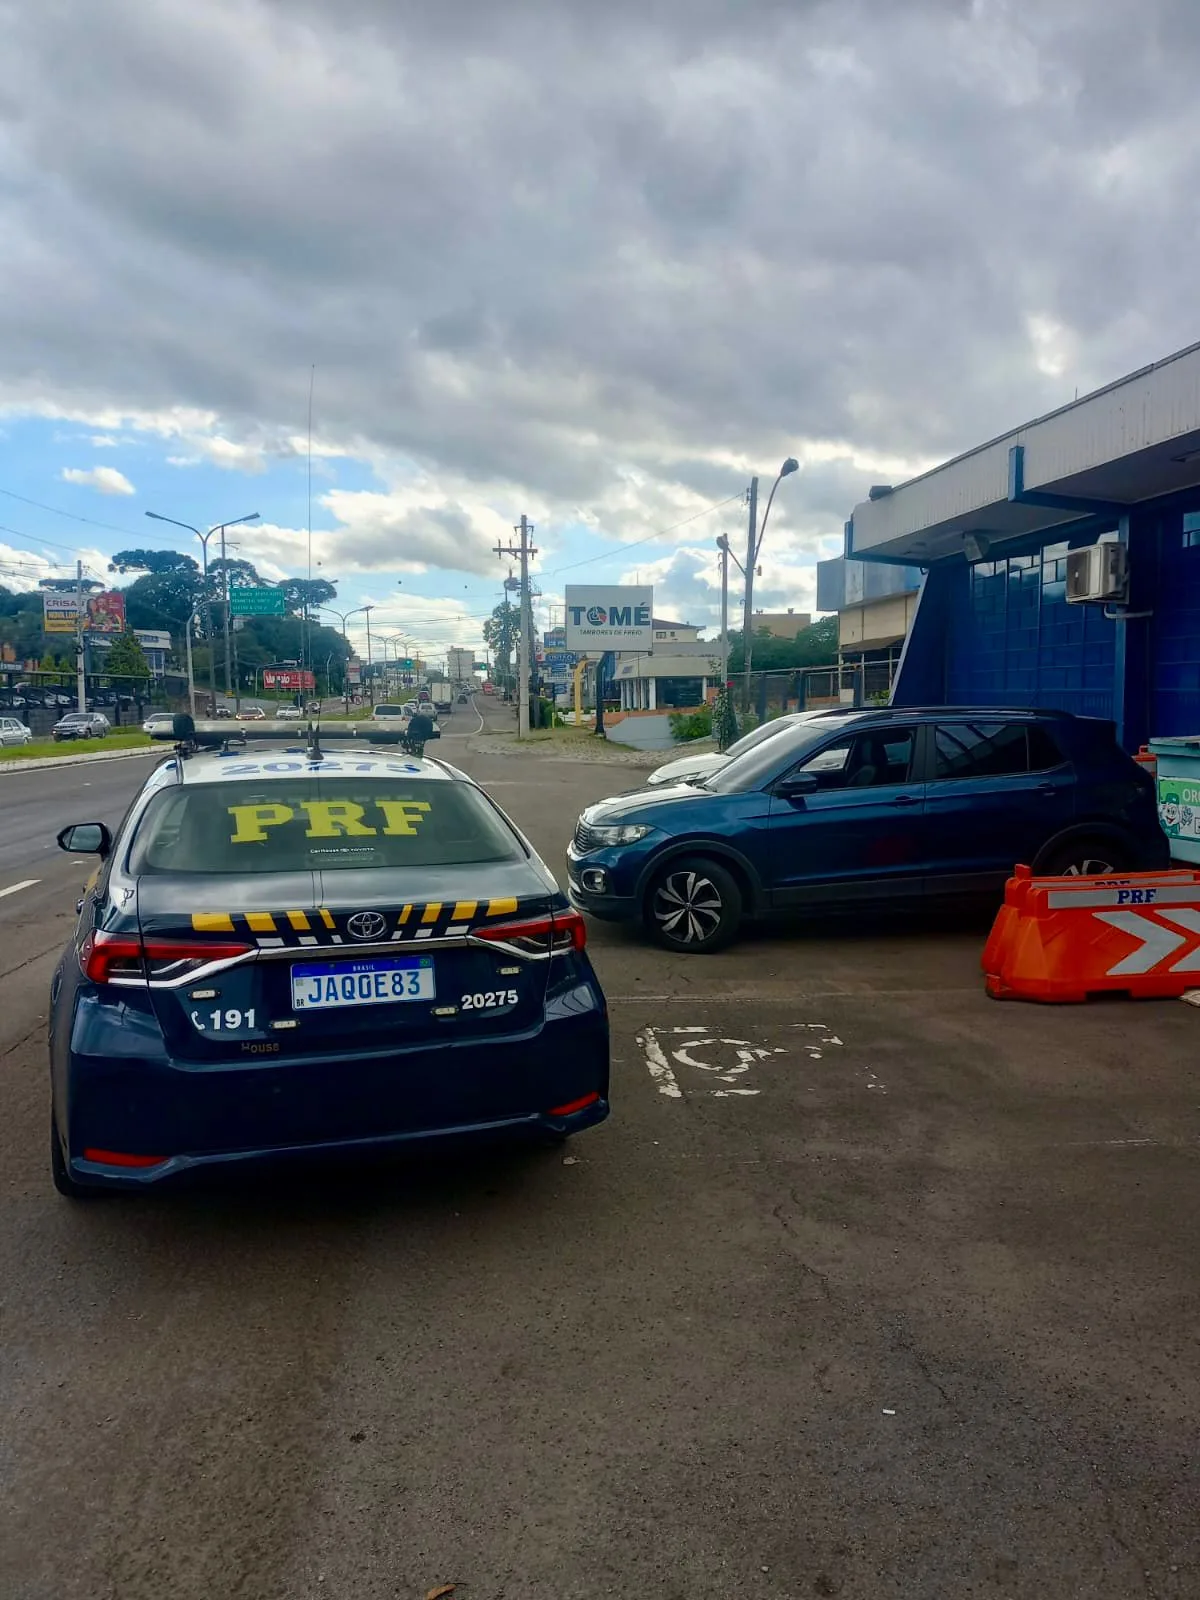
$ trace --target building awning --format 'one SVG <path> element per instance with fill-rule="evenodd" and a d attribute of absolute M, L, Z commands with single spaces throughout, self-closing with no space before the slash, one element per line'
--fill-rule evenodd
<path fill-rule="evenodd" d="M 1200 485 L 1200 347 L 1199 343 L 976 448 L 898 487 L 873 491 L 873 497 L 856 507 L 847 531 L 847 556 L 922 565 L 962 552 L 977 560 L 996 543 L 1059 530 L 1067 538 L 1071 524 L 1118 516 L 1144 502 Z"/>

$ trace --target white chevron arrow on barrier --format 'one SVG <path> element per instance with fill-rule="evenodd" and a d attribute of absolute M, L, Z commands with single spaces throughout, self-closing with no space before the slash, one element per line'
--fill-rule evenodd
<path fill-rule="evenodd" d="M 1109 976 L 1144 974 L 1158 965 L 1187 942 L 1185 934 L 1175 933 L 1135 911 L 1094 912 L 1097 918 L 1138 941 L 1138 947 L 1107 970 Z"/>

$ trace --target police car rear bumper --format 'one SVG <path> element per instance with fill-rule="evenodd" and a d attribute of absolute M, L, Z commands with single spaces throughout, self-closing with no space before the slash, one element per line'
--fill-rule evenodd
<path fill-rule="evenodd" d="M 145 1039 L 146 1055 L 117 1058 L 76 1048 L 54 1088 L 57 1122 L 67 1138 L 67 1168 L 80 1184 L 139 1189 L 207 1168 L 265 1166 L 305 1158 L 339 1159 L 456 1143 L 571 1134 L 601 1122 L 609 1113 L 609 1031 L 603 999 L 594 983 L 569 990 L 561 1009 L 524 1035 L 347 1054 L 259 1058 L 203 1065 L 172 1060 Z M 118 1155 L 118 1161 L 87 1157 L 88 1150 Z"/>

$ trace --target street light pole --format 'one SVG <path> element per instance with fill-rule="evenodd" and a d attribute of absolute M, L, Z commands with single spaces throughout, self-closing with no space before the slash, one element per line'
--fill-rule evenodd
<path fill-rule="evenodd" d="M 372 641 L 370 627 L 370 613 L 374 608 L 373 604 L 367 604 L 360 608 L 366 615 L 367 658 L 368 698 L 368 703 L 374 705 L 374 685 L 371 673 L 372 665 Z"/>
<path fill-rule="evenodd" d="M 352 652 L 352 648 L 347 631 L 347 622 L 350 617 L 365 611 L 369 612 L 373 608 L 366 606 L 353 608 L 344 612 L 327 605 L 319 605 L 316 609 L 320 611 L 326 611 L 339 618 L 342 634 L 347 646 L 347 660 Z M 350 687 L 347 669 L 344 679 L 344 694 L 345 710 L 349 712 Z M 369 635 L 369 614 L 368 616 L 368 637 Z"/>
<path fill-rule="evenodd" d="M 795 458 L 788 457 L 784 462 L 772 486 L 760 529 L 757 524 L 758 477 L 752 478 L 749 493 L 747 559 L 745 568 L 744 637 L 744 668 L 743 711 L 748 713 L 750 706 L 752 649 L 753 583 L 758 557 L 774 497 L 782 478 L 798 470 L 799 464 Z"/>
<path fill-rule="evenodd" d="M 259 520 L 260 515 L 257 511 L 211 527 L 205 532 L 190 524 L 147 510 L 144 515 L 153 520 L 162 521 L 190 532 L 200 540 L 202 549 L 202 577 L 205 609 L 208 617 L 207 630 L 210 654 L 210 689 L 213 705 L 215 711 L 216 682 L 215 654 L 213 650 L 211 606 L 208 596 L 207 582 L 208 576 L 208 541 L 217 533 L 221 533 L 222 559 L 224 559 L 225 545 L 224 533 L 227 527 Z M 229 692 L 230 662 L 228 619 L 228 604 L 226 604 L 225 638 L 226 658 L 226 688 Z M 226 600 L 228 595 L 228 572 L 224 571 Z"/>

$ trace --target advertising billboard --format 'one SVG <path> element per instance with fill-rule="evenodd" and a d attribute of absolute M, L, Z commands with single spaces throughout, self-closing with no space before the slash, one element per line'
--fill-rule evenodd
<path fill-rule="evenodd" d="M 97 634 L 123 634 L 126 626 L 125 597 L 119 590 L 92 595 L 86 600 L 83 626 L 86 632 Z"/>
<path fill-rule="evenodd" d="M 356 687 L 361 684 L 362 674 L 362 664 L 360 659 L 356 657 L 350 657 L 346 664 L 346 680 L 349 685 Z"/>
<path fill-rule="evenodd" d="M 315 689 L 315 679 L 313 673 L 308 670 L 264 668 L 262 674 L 263 687 L 269 689 L 282 689 L 292 691 Z"/>
<path fill-rule="evenodd" d="M 607 651 L 650 651 L 653 641 L 653 590 L 651 586 L 568 585 L 565 591 L 566 613 L 565 642 L 568 649 L 593 655 Z"/>
<path fill-rule="evenodd" d="M 57 591 L 43 590 L 43 631 L 47 634 L 75 634 L 78 618 L 78 601 L 75 593 Z"/>

